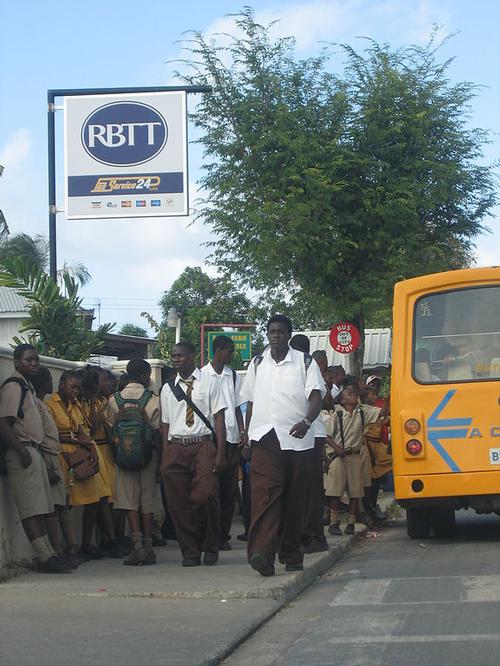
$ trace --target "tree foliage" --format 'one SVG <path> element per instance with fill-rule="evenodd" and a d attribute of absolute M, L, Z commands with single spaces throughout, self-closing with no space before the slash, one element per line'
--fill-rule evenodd
<path fill-rule="evenodd" d="M 131 323 L 124 323 L 120 329 L 118 334 L 125 335 L 141 337 L 148 337 L 146 329 L 143 328 L 135 324 Z"/>
<path fill-rule="evenodd" d="M 66 273 L 62 276 L 65 296 L 59 284 L 43 271 L 26 263 L 18 256 L 3 257 L 0 268 L 0 285 L 12 288 L 28 301 L 29 317 L 24 321 L 21 332 L 28 332 L 28 341 L 36 346 L 39 352 L 43 355 L 71 360 L 86 360 L 93 354 L 98 353 L 103 344 L 104 337 L 112 328 L 113 324 L 104 324 L 95 331 L 88 329 L 84 324 L 81 305 L 82 299 L 78 297 L 78 284 L 72 276 Z M 16 343 L 27 341 L 15 338 Z"/>
<path fill-rule="evenodd" d="M 296 59 L 293 38 L 272 39 L 269 27 L 259 25 L 248 7 L 235 18 L 236 35 L 225 35 L 223 45 L 196 32 L 186 46 L 187 56 L 178 75 L 185 84 L 212 86 L 212 93 L 203 95 L 191 118 L 202 133 L 199 141 L 204 149 L 204 171 L 200 182 L 205 194 L 198 214 L 216 232 L 212 260 L 240 283 L 302 305 L 319 319 L 352 318 L 363 328 L 365 318 L 389 306 L 395 281 L 422 274 L 461 267 L 471 262 L 472 242 L 483 230 L 481 222 L 496 202 L 491 168 L 479 165 L 487 133 L 468 127 L 470 104 L 478 90 L 472 83 L 451 83 L 446 74 L 450 62 L 439 62 L 434 33 L 426 47 L 414 46 L 395 49 L 368 39 L 365 51 L 358 52 L 348 45 L 323 49 L 315 58 Z"/>
<path fill-rule="evenodd" d="M 170 289 L 165 292 L 160 303 L 163 310 L 163 319 L 162 326 L 166 339 L 166 345 L 170 348 L 174 345 L 175 331 L 166 327 L 166 317 L 170 308 L 175 307 L 181 318 L 182 339 L 192 342 L 199 353 L 200 347 L 200 324 L 205 323 L 260 323 L 265 317 L 266 313 L 264 309 L 254 305 L 246 295 L 237 290 L 234 284 L 226 278 L 212 277 L 203 272 L 200 267 L 186 267 L 182 274 L 175 280 Z M 260 342 L 255 338 L 254 344 Z M 217 331 L 217 326 L 212 328 Z M 206 362 L 206 357 L 202 362 Z"/>

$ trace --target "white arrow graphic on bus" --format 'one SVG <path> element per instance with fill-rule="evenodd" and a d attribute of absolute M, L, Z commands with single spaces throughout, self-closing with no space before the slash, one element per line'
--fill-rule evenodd
<path fill-rule="evenodd" d="M 468 432 L 468 427 L 472 422 L 472 417 L 440 419 L 441 413 L 448 404 L 456 392 L 456 390 L 450 390 L 444 397 L 430 416 L 427 422 L 428 438 L 431 444 L 453 472 L 460 472 L 460 468 L 443 446 L 440 440 L 445 439 L 461 439 L 466 437 Z"/>

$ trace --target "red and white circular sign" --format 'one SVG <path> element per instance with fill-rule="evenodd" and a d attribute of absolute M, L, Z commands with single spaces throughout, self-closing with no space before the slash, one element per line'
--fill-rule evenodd
<path fill-rule="evenodd" d="M 332 326 L 330 330 L 329 339 L 331 345 L 336 352 L 343 354 L 348 354 L 354 352 L 359 346 L 361 342 L 361 337 L 359 331 L 355 325 L 349 322 L 341 322 Z"/>

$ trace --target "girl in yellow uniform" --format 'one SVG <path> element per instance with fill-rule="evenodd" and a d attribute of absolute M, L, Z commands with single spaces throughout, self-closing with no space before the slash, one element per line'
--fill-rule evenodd
<path fill-rule="evenodd" d="M 89 445 L 91 441 L 89 420 L 78 401 L 81 381 L 78 375 L 74 371 L 68 370 L 63 372 L 60 379 L 58 391 L 51 396 L 46 402 L 56 423 L 63 452 L 73 452 L 79 447 Z M 66 462 L 61 455 L 61 464 L 66 480 L 69 492 L 69 506 L 84 506 L 81 554 L 87 558 L 98 559 L 105 554 L 92 545 L 92 540 L 100 499 L 111 496 L 111 490 L 109 480 L 104 463 L 96 446 L 99 463 L 99 472 L 93 476 L 83 481 L 77 481 L 70 473 Z M 108 541 L 112 541 L 114 536 L 112 532 L 106 535 Z"/>

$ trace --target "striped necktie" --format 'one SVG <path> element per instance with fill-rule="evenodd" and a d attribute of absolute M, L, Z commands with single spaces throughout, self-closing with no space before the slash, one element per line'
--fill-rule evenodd
<path fill-rule="evenodd" d="M 194 424 L 194 414 L 192 406 L 186 402 L 186 413 L 185 422 L 188 427 L 192 427 Z M 191 398 L 192 391 L 193 389 L 193 385 L 194 379 L 184 380 L 182 380 L 186 387 L 186 394 L 188 398 Z"/>

